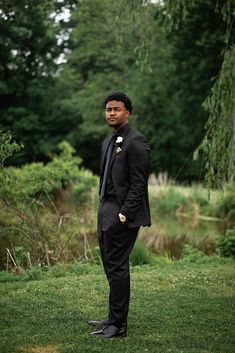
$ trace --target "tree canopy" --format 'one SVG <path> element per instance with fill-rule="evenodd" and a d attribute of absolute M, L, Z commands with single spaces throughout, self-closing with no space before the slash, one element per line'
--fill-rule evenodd
<path fill-rule="evenodd" d="M 225 40 L 229 49 L 232 44 L 227 38 L 228 19 L 225 15 L 224 5 L 232 2 L 226 0 L 216 3 L 212 0 L 202 0 L 175 2 L 170 0 L 157 3 L 128 0 L 115 2 L 108 0 L 48 0 L 43 2 L 24 0 L 20 2 L 14 0 L 6 1 L 0 0 L 0 26 L 1 30 L 0 47 L 0 111 L 1 117 L 0 128 L 12 131 L 14 138 L 24 143 L 25 148 L 9 163 L 20 164 L 32 161 L 48 161 L 50 156 L 56 153 L 58 143 L 63 140 L 70 142 L 83 160 L 83 165 L 97 173 L 99 169 L 98 149 L 109 130 L 104 121 L 102 102 L 104 97 L 109 91 L 119 89 L 124 91 L 133 99 L 134 109 L 130 122 L 148 137 L 151 147 L 151 170 L 156 173 L 167 171 L 171 177 L 180 180 L 198 180 L 202 175 L 201 159 L 193 161 L 192 155 L 205 136 L 205 125 L 211 113 L 202 106 L 218 77 L 224 58 Z M 228 71 L 233 67 L 230 60 L 226 66 Z M 231 6 L 226 12 L 232 14 Z M 225 121 L 226 127 L 230 127 L 229 123 Z"/>

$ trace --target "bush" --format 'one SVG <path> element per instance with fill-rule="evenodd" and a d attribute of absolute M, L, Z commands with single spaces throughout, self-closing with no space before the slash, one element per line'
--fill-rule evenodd
<path fill-rule="evenodd" d="M 219 241 L 218 246 L 220 253 L 223 257 L 230 257 L 235 258 L 235 229 L 228 229 L 224 237 L 222 237 Z"/>
<path fill-rule="evenodd" d="M 218 217 L 223 218 L 230 222 L 235 221 L 235 183 L 232 183 L 226 187 L 223 194 L 220 198 L 217 205 L 217 209 L 216 213 Z"/>
<path fill-rule="evenodd" d="M 54 199 L 58 192 L 67 188 L 72 185 L 76 185 L 76 196 L 80 203 L 86 200 L 93 187 L 97 185 L 97 177 L 81 168 L 81 158 L 77 156 L 73 156 L 74 150 L 67 142 L 62 142 L 59 146 L 61 151 L 59 155 L 53 156 L 52 161 L 45 165 L 42 163 L 33 163 L 25 165 L 20 168 L 12 167 L 5 168 L 3 164 L 6 159 L 19 149 L 17 144 L 11 141 L 10 135 L 2 134 L 0 130 L 0 142 L 2 142 L 0 149 L 0 221 L 1 228 L 0 247 L 0 256 L 4 255 L 4 244 L 11 244 L 11 248 L 15 250 L 13 254 L 16 263 L 23 267 L 27 267 L 27 255 L 32 262 L 30 266 L 50 266 L 65 259 L 68 260 L 74 257 L 73 249 L 69 249 L 68 245 L 70 241 L 78 231 L 81 226 L 82 219 L 70 214 L 64 216 L 64 210 L 59 210 L 56 206 Z M 13 260 L 10 264 L 15 266 Z"/>
<path fill-rule="evenodd" d="M 189 203 L 192 204 L 197 204 L 200 208 L 200 213 L 204 215 L 210 216 L 214 216 L 215 212 L 215 208 L 212 202 L 209 198 L 208 193 L 201 187 L 196 185 L 192 187 L 192 193 L 189 198 Z"/>
<path fill-rule="evenodd" d="M 25 272 L 25 277 L 24 275 L 25 280 L 29 280 L 27 281 L 34 280 L 38 280 L 42 278 L 42 270 L 40 268 L 36 267 L 34 267 L 27 269 Z"/>
<path fill-rule="evenodd" d="M 0 271 L 0 283 L 4 283 L 13 282 L 22 281 L 24 277 L 22 277 L 22 274 L 18 275 L 11 273 L 10 273 L 6 271 Z"/>
<path fill-rule="evenodd" d="M 81 203 L 85 204 L 88 200 L 90 202 L 89 196 L 91 192 L 91 189 L 96 186 L 98 189 L 98 178 L 92 174 L 93 173 L 89 171 L 81 168 L 80 173 L 80 180 L 78 184 L 78 182 L 74 183 L 70 198 L 71 202 L 76 205 L 77 204 L 81 205 Z"/>
<path fill-rule="evenodd" d="M 58 263 L 54 265 L 54 266 L 49 269 L 47 273 L 50 275 L 52 275 L 52 277 L 56 277 L 56 278 L 60 277 L 64 277 L 67 273 L 67 268 L 65 264 L 61 263 Z"/>
<path fill-rule="evenodd" d="M 187 198 L 178 191 L 173 187 L 171 187 L 165 190 L 161 190 L 157 196 L 154 196 L 150 194 L 151 206 L 154 209 L 160 214 L 174 214 L 179 206 L 183 205 L 187 205 Z"/>
<path fill-rule="evenodd" d="M 186 262 L 194 263 L 200 260 L 206 256 L 202 251 L 192 246 L 192 245 L 187 244 L 185 245 L 184 245 L 181 256 L 181 261 Z"/>
<path fill-rule="evenodd" d="M 131 265 L 135 266 L 140 265 L 140 266 L 146 264 L 153 264 L 154 260 L 154 256 L 151 252 L 142 241 L 138 239 L 136 242 L 134 247 L 130 255 L 130 261 Z"/>

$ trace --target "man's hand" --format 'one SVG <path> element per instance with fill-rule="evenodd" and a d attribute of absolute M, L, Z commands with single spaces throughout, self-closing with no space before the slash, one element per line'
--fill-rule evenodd
<path fill-rule="evenodd" d="M 118 214 L 120 222 L 124 224 L 125 223 L 127 219 L 126 220 L 126 216 L 121 213 L 119 213 L 119 216 Z"/>

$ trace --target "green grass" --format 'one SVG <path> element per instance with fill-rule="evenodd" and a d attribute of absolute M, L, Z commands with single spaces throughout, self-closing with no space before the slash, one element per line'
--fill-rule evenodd
<path fill-rule="evenodd" d="M 32 353 L 89 353 L 93 352 L 114 353 L 140 353 L 148 352 L 165 353 L 169 352 L 178 353 L 203 353 L 207 352 L 220 353 L 231 353 L 234 349 L 232 330 L 232 321 L 235 317 L 233 296 L 234 292 L 234 262 L 230 259 L 222 259 L 211 257 L 198 257 L 192 262 L 186 258 L 176 262 L 166 259 L 158 260 L 154 266 L 132 267 L 132 289 L 128 336 L 126 339 L 101 340 L 88 336 L 92 329 L 85 323 L 89 319 L 105 318 L 107 306 L 107 284 L 100 266 L 87 265 L 85 271 L 78 270 L 78 274 L 68 272 L 56 277 L 53 273 L 44 273 L 40 280 L 28 280 L 14 281 L 14 277 L 8 281 L 6 275 L 2 273 L 2 279 L 6 278 L 6 283 L 1 283 L 0 294 L 1 319 L 0 348 L 1 353 L 27 352 Z"/>

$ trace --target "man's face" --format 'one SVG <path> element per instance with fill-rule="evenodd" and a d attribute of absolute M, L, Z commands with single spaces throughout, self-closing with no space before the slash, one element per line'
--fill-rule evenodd
<path fill-rule="evenodd" d="M 112 100 L 107 103 L 105 109 L 105 115 L 106 121 L 110 127 L 111 127 L 115 130 L 119 129 L 122 126 L 128 122 L 128 119 L 130 115 L 130 113 L 125 107 L 124 103 L 121 101 Z"/>

